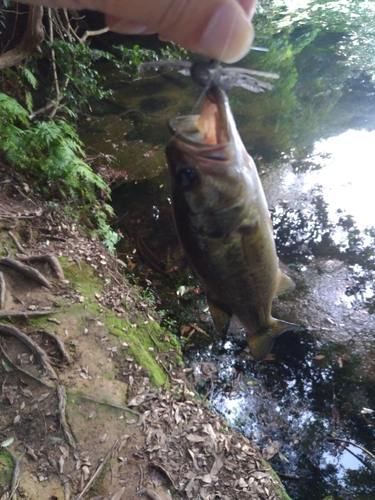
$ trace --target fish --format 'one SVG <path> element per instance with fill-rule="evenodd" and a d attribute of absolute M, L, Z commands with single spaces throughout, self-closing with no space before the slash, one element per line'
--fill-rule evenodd
<path fill-rule="evenodd" d="M 278 336 L 285 331 L 296 329 L 298 325 L 272 317 L 272 304 L 275 297 L 293 290 L 295 284 L 280 268 L 276 250 L 272 224 L 265 196 L 255 163 L 246 150 L 237 129 L 226 92 L 217 85 L 206 90 L 200 115 L 190 115 L 178 117 L 168 122 L 170 137 L 166 150 L 166 154 L 169 170 L 174 223 L 178 237 L 190 266 L 199 280 L 206 295 L 209 308 L 216 330 L 225 338 L 232 316 L 236 316 L 246 330 L 246 338 L 251 353 L 256 362 L 266 358 Z"/>

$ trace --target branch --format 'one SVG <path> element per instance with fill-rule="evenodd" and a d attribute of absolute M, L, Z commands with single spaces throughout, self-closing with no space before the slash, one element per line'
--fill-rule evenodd
<path fill-rule="evenodd" d="M 97 36 L 105 33 L 109 31 L 109 28 L 107 27 L 103 28 L 98 30 L 92 31 L 87 30 L 84 34 L 79 40 L 82 43 L 84 43 L 88 37 L 93 36 Z"/>
<path fill-rule="evenodd" d="M 368 455 L 369 456 L 374 460 L 375 460 L 375 455 L 373 454 L 365 448 L 355 443 L 345 439 L 333 437 L 326 439 L 331 442 L 334 441 L 336 441 L 348 444 L 358 448 Z"/>
<path fill-rule="evenodd" d="M 19 45 L 13 49 L 6 52 L 0 56 L 0 71 L 13 66 L 19 64 L 30 55 L 36 52 L 41 53 L 40 45 L 44 39 L 44 32 L 42 23 L 43 11 L 43 6 L 30 6 L 29 11 L 26 29 Z"/>

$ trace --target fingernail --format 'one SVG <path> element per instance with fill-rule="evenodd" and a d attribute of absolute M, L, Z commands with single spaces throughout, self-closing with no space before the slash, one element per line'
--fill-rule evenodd
<path fill-rule="evenodd" d="M 203 35 L 196 46 L 196 51 L 224 62 L 229 63 L 235 62 L 244 57 L 249 50 L 254 37 L 254 33 L 252 25 L 240 8 L 237 9 L 230 6 L 224 6 L 219 9 L 209 23 L 206 28 Z"/>
<path fill-rule="evenodd" d="M 139 23 L 129 21 L 125 21 L 124 19 L 116 17 L 111 15 L 106 15 L 106 23 L 109 28 L 113 31 L 129 34 L 147 34 L 151 33 L 147 26 L 143 25 Z"/>

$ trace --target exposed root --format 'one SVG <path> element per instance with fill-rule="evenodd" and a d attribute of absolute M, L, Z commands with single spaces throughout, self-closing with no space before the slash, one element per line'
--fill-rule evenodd
<path fill-rule="evenodd" d="M 6 285 L 4 277 L 4 275 L 1 271 L 0 274 L 0 309 L 3 309 L 5 304 L 6 292 Z"/>
<path fill-rule="evenodd" d="M 37 330 L 37 332 L 46 335 L 51 338 L 55 341 L 62 356 L 64 360 L 67 364 L 71 364 L 71 360 L 69 355 L 65 348 L 64 344 L 60 338 L 56 335 L 54 333 L 44 330 Z"/>
<path fill-rule="evenodd" d="M 131 413 L 140 417 L 141 415 L 140 413 L 133 410 L 127 407 L 123 407 L 119 405 L 112 404 L 107 402 L 103 402 L 83 395 L 79 395 L 78 397 L 85 400 L 93 402 L 98 404 L 107 406 Z"/>
<path fill-rule="evenodd" d="M 58 405 L 60 424 L 63 430 L 65 438 L 68 444 L 74 449 L 76 449 L 76 444 L 73 436 L 68 424 L 67 424 L 65 415 L 66 405 L 66 393 L 64 388 L 61 384 L 56 387 L 58 399 Z"/>
<path fill-rule="evenodd" d="M 48 383 L 25 370 L 21 368 L 12 361 L 6 353 L 1 345 L 0 346 L 0 350 L 7 363 L 8 364 L 14 369 L 24 375 L 51 389 L 56 389 L 53 385 Z"/>
<path fill-rule="evenodd" d="M 0 312 L 0 319 L 15 318 L 22 318 L 26 319 L 30 317 L 39 317 L 48 315 L 53 314 L 57 312 L 56 310 L 40 311 L 18 311 L 12 310 L 10 311 L 4 311 Z"/>
<path fill-rule="evenodd" d="M 17 255 L 18 259 L 22 261 L 26 261 L 31 263 L 36 262 L 48 263 L 52 271 L 55 275 L 58 280 L 64 280 L 64 273 L 62 268 L 56 256 L 52 254 L 45 254 L 43 255 L 34 255 L 30 256 L 26 255 Z"/>
<path fill-rule="evenodd" d="M 100 475 L 107 462 L 110 458 L 113 452 L 119 441 L 119 439 L 116 439 L 116 440 L 106 455 L 103 460 L 97 468 L 95 472 L 90 479 L 87 484 L 82 491 L 78 495 L 74 497 L 74 500 L 80 500 L 87 491 L 89 490 L 96 480 Z"/>
<path fill-rule="evenodd" d="M 44 350 L 39 347 L 37 343 L 25 334 L 16 328 L 8 325 L 0 324 L 0 334 L 9 335 L 15 337 L 27 346 L 31 351 L 35 355 L 39 358 L 47 374 L 50 379 L 57 379 L 57 376 L 53 368 L 50 363 L 46 354 Z"/>
<path fill-rule="evenodd" d="M 14 467 L 11 484 L 11 488 L 9 496 L 9 500 L 13 499 L 12 498 L 16 499 L 16 492 L 18 488 L 18 480 L 20 472 L 20 465 L 22 458 L 25 453 L 24 451 L 21 456 L 18 457 L 18 456 L 9 449 L 6 451 L 8 451 L 12 458 L 14 463 Z"/>
<path fill-rule="evenodd" d="M 27 253 L 22 246 L 15 235 L 10 231 L 8 231 L 9 236 L 10 235 L 18 250 L 20 252 L 27 255 Z"/>
<path fill-rule="evenodd" d="M 2 258 L 0 261 L 0 265 L 8 266 L 23 274 L 34 281 L 50 289 L 51 285 L 49 281 L 37 270 L 30 266 L 25 265 L 10 258 Z"/>

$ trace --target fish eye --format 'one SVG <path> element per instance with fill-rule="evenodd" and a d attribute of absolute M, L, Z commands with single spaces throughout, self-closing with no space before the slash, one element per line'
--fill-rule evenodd
<path fill-rule="evenodd" d="M 192 187 L 196 184 L 197 184 L 199 178 L 197 173 L 194 169 L 190 168 L 184 168 L 180 170 L 179 170 L 176 175 L 176 180 L 179 185 L 183 188 L 187 189 Z"/>

